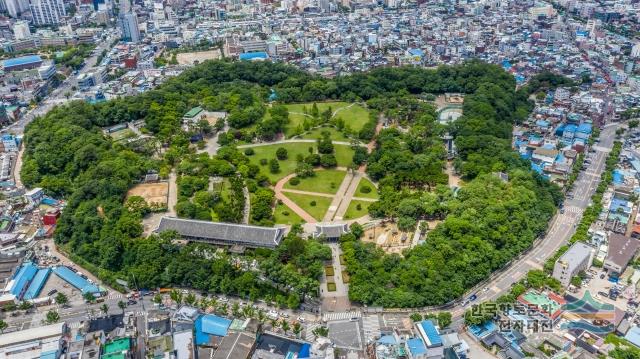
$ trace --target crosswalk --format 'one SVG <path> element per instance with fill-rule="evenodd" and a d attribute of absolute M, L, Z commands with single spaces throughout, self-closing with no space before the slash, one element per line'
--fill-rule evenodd
<path fill-rule="evenodd" d="M 565 213 L 579 214 L 582 213 L 582 209 L 580 207 L 574 206 L 565 206 L 564 209 Z"/>
<path fill-rule="evenodd" d="M 305 337 L 307 341 L 312 343 L 315 342 L 316 336 L 313 332 L 316 328 L 320 327 L 321 325 L 317 323 L 310 323 L 306 326 Z"/>
<path fill-rule="evenodd" d="M 81 327 L 82 326 L 82 322 L 71 322 L 73 323 L 68 323 L 67 326 L 71 329 L 77 329 Z"/>
<path fill-rule="evenodd" d="M 366 343 L 375 339 L 380 337 L 380 321 L 378 315 L 374 314 L 375 315 L 370 315 L 362 317 L 363 325 L 363 329 Z"/>
<path fill-rule="evenodd" d="M 329 321 L 347 320 L 353 318 L 361 318 L 362 316 L 360 312 L 354 311 L 350 311 L 352 312 L 332 312 L 323 314 L 323 320 L 328 322 Z"/>
<path fill-rule="evenodd" d="M 120 293 L 114 293 L 107 295 L 106 299 L 111 300 L 120 299 L 124 298 L 124 295 Z"/>

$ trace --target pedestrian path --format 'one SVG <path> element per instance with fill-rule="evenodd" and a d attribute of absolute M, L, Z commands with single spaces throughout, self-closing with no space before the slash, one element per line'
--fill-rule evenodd
<path fill-rule="evenodd" d="M 351 196 L 348 196 L 347 192 L 350 188 L 354 180 L 355 176 L 351 171 L 347 171 L 347 173 L 334 197 L 333 198 L 332 202 L 323 219 L 323 222 L 330 222 L 334 220 L 334 216 L 336 220 L 342 220 L 342 215 L 338 212 L 341 207 L 344 207 L 345 203 L 347 203 L 347 206 Z"/>
<path fill-rule="evenodd" d="M 77 329 L 81 327 L 82 326 L 82 322 L 72 322 L 67 324 L 67 326 L 71 329 Z"/>
<path fill-rule="evenodd" d="M 120 293 L 114 293 L 107 295 L 106 299 L 109 300 L 119 299 L 124 298 L 124 295 Z"/>
<path fill-rule="evenodd" d="M 564 209 L 565 213 L 571 213 L 578 214 L 582 213 L 582 209 L 580 207 L 574 206 L 566 206 Z"/>
<path fill-rule="evenodd" d="M 369 342 L 375 339 L 380 337 L 380 321 L 378 315 L 374 313 L 374 315 L 363 316 L 363 329 L 365 338 L 365 342 Z"/>
<path fill-rule="evenodd" d="M 353 318 L 361 318 L 362 316 L 363 315 L 359 312 L 355 311 L 352 311 L 348 312 L 331 312 L 323 314 L 323 320 L 329 322 L 327 321 L 332 321 L 347 320 Z"/>
<path fill-rule="evenodd" d="M 307 341 L 312 343 L 315 341 L 316 337 L 316 335 L 312 332 L 317 328 L 321 326 L 321 325 L 317 323 L 311 323 L 306 326 L 305 335 L 305 337 Z"/>

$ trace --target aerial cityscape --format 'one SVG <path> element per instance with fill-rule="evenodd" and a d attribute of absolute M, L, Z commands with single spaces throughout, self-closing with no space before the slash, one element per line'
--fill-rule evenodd
<path fill-rule="evenodd" d="M 321 359 L 640 358 L 640 0 L 0 0 L 0 359 Z"/>

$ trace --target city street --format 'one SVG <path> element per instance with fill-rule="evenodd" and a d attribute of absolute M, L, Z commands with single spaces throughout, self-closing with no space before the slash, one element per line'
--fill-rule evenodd
<path fill-rule="evenodd" d="M 513 283 L 517 282 L 530 270 L 542 268 L 546 259 L 554 254 L 563 244 L 567 243 L 575 231 L 575 227 L 579 222 L 585 209 L 590 205 L 590 198 L 594 194 L 605 166 L 606 159 L 615 139 L 615 132 L 618 127 L 617 122 L 605 126 L 600 135 L 601 142 L 594 148 L 596 152 L 592 163 L 587 170 L 581 173 L 574 185 L 576 194 L 574 198 L 565 200 L 564 213 L 558 213 L 552 220 L 547 235 L 530 251 L 519 258 L 505 270 L 494 276 L 489 283 L 484 285 L 485 289 L 477 288 L 469 292 L 467 297 L 477 292 L 477 298 L 472 304 L 495 299 L 508 291 Z M 452 311 L 458 325 L 462 324 L 462 316 L 467 308 L 459 304 Z"/>

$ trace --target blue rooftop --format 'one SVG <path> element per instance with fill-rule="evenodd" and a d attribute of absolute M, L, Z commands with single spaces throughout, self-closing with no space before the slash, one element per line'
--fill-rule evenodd
<path fill-rule="evenodd" d="M 65 266 L 58 266 L 53 269 L 53 272 L 61 278 L 69 283 L 73 286 L 82 291 L 83 294 L 88 292 L 91 293 L 99 293 L 100 291 L 98 287 L 90 283 L 75 272 Z"/>
<path fill-rule="evenodd" d="M 39 294 L 47 280 L 50 274 L 51 270 L 50 268 L 45 268 L 43 269 L 39 269 L 30 284 L 27 290 L 24 295 L 23 299 L 30 300 L 38 297 Z"/>
<path fill-rule="evenodd" d="M 9 67 L 24 65 L 43 61 L 39 55 L 27 55 L 29 56 L 25 56 L 9 59 L 4 61 L 3 64 L 4 68 Z"/>
<path fill-rule="evenodd" d="M 266 52 L 247 52 L 249 53 L 244 53 L 239 55 L 239 59 L 242 60 L 251 60 L 261 59 L 265 59 L 269 58 Z"/>
<path fill-rule="evenodd" d="M 424 56 L 424 52 L 422 50 L 418 49 L 409 49 L 408 52 L 413 56 L 420 56 L 420 57 Z"/>
<path fill-rule="evenodd" d="M 613 183 L 617 185 L 624 183 L 624 175 L 617 169 L 615 170 L 614 170 L 612 175 L 613 179 Z"/>
<path fill-rule="evenodd" d="M 205 344 L 209 342 L 209 335 L 217 336 L 222 337 L 226 336 L 228 329 L 231 324 L 231 320 L 214 315 L 207 314 L 209 315 L 203 315 L 198 318 L 195 323 L 196 340 L 196 344 L 199 345 Z"/>
<path fill-rule="evenodd" d="M 587 123 L 582 123 L 584 124 L 580 124 L 577 129 L 578 132 L 590 134 L 592 132 L 592 128 L 591 124 Z"/>
<path fill-rule="evenodd" d="M 20 299 L 20 295 L 24 292 L 26 286 L 31 282 L 38 271 L 38 269 L 36 265 L 30 262 L 29 262 L 22 265 L 13 278 L 14 283 L 9 292 L 14 295 Z"/>
<path fill-rule="evenodd" d="M 431 320 L 424 320 L 419 324 L 423 331 L 426 336 L 427 346 L 429 347 L 438 346 L 442 345 L 442 340 L 436 328 Z"/>
<path fill-rule="evenodd" d="M 640 347 L 640 327 L 634 326 L 629 330 L 625 336 L 625 339 L 629 341 L 631 343 L 639 347 Z"/>
<path fill-rule="evenodd" d="M 564 132 L 576 132 L 576 131 L 578 127 L 576 125 L 572 124 L 567 124 L 569 125 L 565 126 Z"/>
<path fill-rule="evenodd" d="M 392 335 L 382 335 L 377 341 L 377 343 L 382 344 L 390 345 L 394 345 L 398 343 L 397 342 L 396 338 Z"/>
<path fill-rule="evenodd" d="M 469 331 L 476 337 L 478 338 L 482 338 L 498 330 L 498 328 L 493 322 L 489 320 L 482 324 L 478 325 L 473 325 L 469 327 Z"/>
<path fill-rule="evenodd" d="M 540 127 L 544 127 L 545 128 L 549 126 L 549 122 L 544 120 L 538 120 L 537 122 L 536 120 L 536 125 Z"/>
<path fill-rule="evenodd" d="M 611 213 L 612 212 L 618 212 L 619 208 L 621 210 L 625 213 L 630 213 L 631 209 L 628 204 L 629 204 L 628 201 L 617 198 L 613 197 L 615 198 L 612 198 L 611 203 L 609 208 Z"/>
<path fill-rule="evenodd" d="M 422 354 L 426 354 L 427 350 L 425 345 L 423 341 L 419 338 L 412 338 L 407 341 L 407 345 L 410 351 L 413 355 L 413 356 L 417 356 Z"/>

